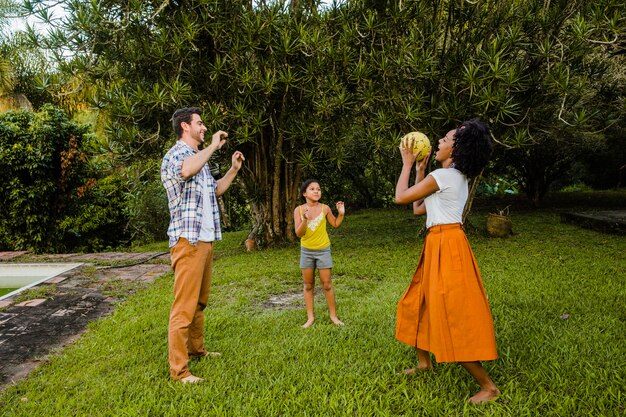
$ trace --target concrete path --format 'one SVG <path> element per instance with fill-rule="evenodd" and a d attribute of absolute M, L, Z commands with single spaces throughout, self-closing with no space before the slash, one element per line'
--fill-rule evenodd
<path fill-rule="evenodd" d="M 45 360 L 47 355 L 54 350 L 71 343 L 83 332 L 87 324 L 111 312 L 118 301 L 122 300 L 115 293 L 126 294 L 152 282 L 158 277 L 170 271 L 168 253 L 113 253 L 46 255 L 34 255 L 0 252 L 0 262 L 40 263 L 49 262 L 84 262 L 82 266 L 66 272 L 21 293 L 0 301 L 0 390 L 9 384 L 23 378 Z M 36 294 L 37 297 L 29 298 L 27 294 Z"/>
<path fill-rule="evenodd" d="M 626 210 L 613 210 L 609 211 L 577 212 L 561 213 L 561 222 L 571 224 L 605 233 L 622 235 L 626 235 Z"/>

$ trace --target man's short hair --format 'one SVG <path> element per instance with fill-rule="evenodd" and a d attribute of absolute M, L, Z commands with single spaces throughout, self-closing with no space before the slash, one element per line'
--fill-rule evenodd
<path fill-rule="evenodd" d="M 198 114 L 199 116 L 202 114 L 202 110 L 197 107 L 184 107 L 186 108 L 181 108 L 175 111 L 172 116 L 172 126 L 177 138 L 181 138 L 183 131 L 181 124 L 183 122 L 190 124 L 192 119 L 193 114 Z"/>

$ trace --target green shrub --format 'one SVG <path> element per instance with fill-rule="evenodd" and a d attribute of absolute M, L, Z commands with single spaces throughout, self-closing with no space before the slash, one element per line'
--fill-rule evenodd
<path fill-rule="evenodd" d="M 477 190 L 477 196 L 482 196 L 489 197 L 496 196 L 501 197 L 505 195 L 515 195 L 519 193 L 519 188 L 516 181 L 506 176 L 501 176 L 493 174 L 488 175 L 481 177 Z"/>
<path fill-rule="evenodd" d="M 133 243 L 144 244 L 158 241 L 162 241 L 167 238 L 167 230 L 169 223 L 169 213 L 167 196 L 165 190 L 158 179 L 141 183 L 128 193 L 125 210 L 128 220 L 127 230 L 131 237 Z"/>
<path fill-rule="evenodd" d="M 222 195 L 222 203 L 221 218 L 223 230 L 228 231 L 244 230 L 251 227 L 251 218 L 252 220 L 248 199 L 243 188 L 238 180 L 235 180 L 226 193 Z"/>
<path fill-rule="evenodd" d="M 129 236 L 125 229 L 127 219 L 124 209 L 125 205 L 124 180 L 118 175 L 113 175 L 97 180 L 93 179 L 77 191 L 76 205 L 67 212 L 67 216 L 59 223 L 59 230 L 61 237 L 59 244 L 60 249 L 90 252 L 107 250 L 125 244 L 129 241 Z"/>
<path fill-rule="evenodd" d="M 102 171 L 88 154 L 88 148 L 93 141 L 88 125 L 82 125 L 71 121 L 65 112 L 48 104 L 35 113 L 24 110 L 7 112 L 0 115 L 0 201 L 4 202 L 0 216 L 0 249 L 15 250 L 23 249 L 51 253 L 71 250 L 92 251 L 115 247 L 129 240 L 125 232 L 126 220 L 123 208 L 125 203 L 125 183 L 119 174 L 103 177 Z"/>
<path fill-rule="evenodd" d="M 0 115 L 0 200 L 4 204 L 0 213 L 0 243 L 5 250 L 27 249 L 39 252 L 45 251 L 54 252 L 59 240 L 57 223 L 63 216 L 66 208 L 74 204 L 73 197 L 75 189 L 83 184 L 87 165 L 87 158 L 84 151 L 84 143 L 89 139 L 88 126 L 71 122 L 65 112 L 50 105 L 44 105 L 41 110 L 35 113 L 24 110 L 7 112 Z"/>
<path fill-rule="evenodd" d="M 564 187 L 559 191 L 564 192 L 584 192 L 584 191 L 588 192 L 592 191 L 592 188 L 584 183 L 579 182 L 574 184 L 572 184 Z"/>

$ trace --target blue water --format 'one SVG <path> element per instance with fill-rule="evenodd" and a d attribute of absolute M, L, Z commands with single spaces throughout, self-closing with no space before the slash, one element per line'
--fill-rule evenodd
<path fill-rule="evenodd" d="M 0 288 L 0 297 L 4 296 L 5 295 L 18 289 L 19 288 Z"/>

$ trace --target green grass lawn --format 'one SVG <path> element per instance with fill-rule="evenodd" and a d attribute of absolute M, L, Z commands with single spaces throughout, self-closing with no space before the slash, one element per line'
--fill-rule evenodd
<path fill-rule="evenodd" d="M 167 360 L 167 324 L 173 279 L 170 273 L 119 306 L 112 315 L 91 325 L 85 335 L 41 366 L 30 377 L 0 393 L 0 416 L 475 416 L 624 416 L 626 403 L 626 239 L 558 223 L 558 215 L 547 212 L 512 214 L 515 236 L 496 240 L 483 235 L 485 213 L 476 213 L 470 222 L 478 228 L 469 233 L 493 311 L 500 359 L 484 364 L 503 393 L 498 402 L 472 407 L 466 401 L 478 388 L 467 374 L 456 364 L 436 364 L 434 373 L 416 376 L 397 375 L 400 370 L 416 364 L 413 349 L 394 340 L 396 303 L 407 286 L 417 261 L 423 240 L 417 233 L 424 221 L 415 219 L 407 210 L 381 210 L 349 215 L 340 229 L 332 232 L 335 286 L 339 316 L 347 325 L 341 328 L 331 324 L 321 292 L 316 298 L 316 324 L 310 329 L 299 328 L 306 319 L 301 295 L 283 308 L 272 307 L 269 297 L 301 294 L 301 284 L 298 246 L 250 253 L 243 252 L 244 232 L 228 233 L 218 245 L 212 292 L 206 314 L 206 348 L 223 352 L 222 357 L 191 361 L 191 372 L 206 379 L 203 385 L 187 386 L 170 381 Z M 152 245 L 151 250 L 165 249 Z"/>

